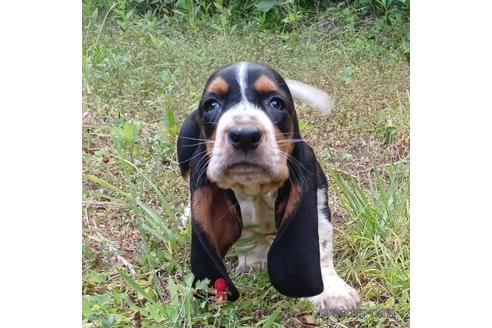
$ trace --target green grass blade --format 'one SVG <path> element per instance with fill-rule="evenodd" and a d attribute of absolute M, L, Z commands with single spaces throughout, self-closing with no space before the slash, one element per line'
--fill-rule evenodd
<path fill-rule="evenodd" d="M 144 297 L 149 301 L 153 303 L 155 302 L 155 300 L 127 273 L 123 270 L 118 268 L 117 270 L 123 279 L 143 297 Z"/>
<path fill-rule="evenodd" d="M 131 196 L 130 193 L 128 193 L 115 186 L 112 185 L 106 181 L 93 175 L 86 175 L 86 179 L 99 185 L 102 187 L 112 191 L 118 194 L 128 198 Z"/>

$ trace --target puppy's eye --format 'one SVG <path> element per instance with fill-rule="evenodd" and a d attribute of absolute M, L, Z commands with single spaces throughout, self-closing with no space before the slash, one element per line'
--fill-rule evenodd
<path fill-rule="evenodd" d="M 278 98 L 274 97 L 276 98 L 272 98 L 269 103 L 269 107 L 276 110 L 283 110 L 284 106 L 284 104 L 282 100 Z"/>
<path fill-rule="evenodd" d="M 212 100 L 206 103 L 204 107 L 205 111 L 208 112 L 220 110 L 222 106 L 216 101 Z"/>

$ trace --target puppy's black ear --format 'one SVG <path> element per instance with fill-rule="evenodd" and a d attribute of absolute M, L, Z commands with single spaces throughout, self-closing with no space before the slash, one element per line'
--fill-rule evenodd
<path fill-rule="evenodd" d="M 272 285 L 282 294 L 293 297 L 307 297 L 319 294 L 323 291 L 323 285 L 320 267 L 320 261 L 318 227 L 317 196 L 317 173 L 318 165 L 312 149 L 302 141 L 294 146 L 292 165 L 297 168 L 290 172 L 291 176 L 278 191 L 275 207 L 275 219 L 278 231 L 268 253 L 268 270 Z"/>
<path fill-rule="evenodd" d="M 192 235 L 191 256 L 191 269 L 195 276 L 195 282 L 206 278 L 210 280 L 211 285 L 215 285 L 217 292 L 217 296 L 222 298 L 226 296 L 227 301 L 235 301 L 239 296 L 238 290 L 229 277 L 222 259 L 230 247 L 240 237 L 242 229 L 242 223 L 239 205 L 232 191 L 220 188 L 208 180 L 206 171 L 209 159 L 205 139 L 200 132 L 197 112 L 193 112 L 183 124 L 178 139 L 178 158 L 182 175 L 186 180 L 189 176 L 191 195 Z M 220 288 L 216 287 L 219 280 Z"/>
<path fill-rule="evenodd" d="M 190 172 L 190 162 L 192 157 L 195 152 L 197 147 L 196 145 L 200 144 L 200 130 L 198 124 L 198 112 L 194 110 L 187 118 L 182 125 L 178 136 L 177 145 L 177 156 L 180 168 L 181 174 L 185 180 L 189 180 Z"/>

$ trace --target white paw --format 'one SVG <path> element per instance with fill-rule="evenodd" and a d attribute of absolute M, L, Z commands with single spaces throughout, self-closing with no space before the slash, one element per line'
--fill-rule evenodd
<path fill-rule="evenodd" d="M 268 244 L 258 243 L 252 251 L 252 252 L 238 257 L 238 264 L 234 271 L 237 273 L 243 273 L 250 272 L 254 268 L 267 269 L 267 257 L 269 245 Z"/>
<path fill-rule="evenodd" d="M 267 264 L 266 261 L 246 262 L 248 263 L 242 262 L 240 261 L 236 268 L 235 267 L 235 272 L 239 274 L 250 272 L 253 268 L 265 269 L 267 268 Z"/>
<path fill-rule="evenodd" d="M 238 264 L 234 271 L 237 273 L 243 273 L 250 272 L 253 268 L 266 269 L 267 267 L 267 253 L 261 248 L 257 248 L 254 253 L 252 253 L 238 257 Z"/>
<path fill-rule="evenodd" d="M 323 276 L 324 291 L 320 294 L 312 297 L 307 298 L 307 300 L 311 301 L 319 312 L 327 311 L 340 312 L 354 309 L 360 302 L 360 298 L 356 290 L 347 284 L 334 272 L 329 274 L 324 273 Z"/>

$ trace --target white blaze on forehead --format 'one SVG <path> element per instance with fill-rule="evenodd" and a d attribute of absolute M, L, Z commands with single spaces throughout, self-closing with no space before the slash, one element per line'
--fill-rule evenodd
<path fill-rule="evenodd" d="M 233 120 L 240 124 L 243 121 L 251 120 L 252 119 L 258 121 L 260 125 L 262 125 L 266 131 L 273 131 L 273 125 L 271 121 L 264 111 L 263 111 L 254 104 L 249 101 L 246 96 L 247 82 L 248 84 L 247 78 L 248 62 L 242 62 L 237 65 L 236 72 L 236 78 L 240 89 L 241 97 L 241 101 L 232 108 L 227 111 L 219 121 L 217 132 L 219 134 L 221 133 L 222 127 L 227 126 L 229 129 Z"/>
<path fill-rule="evenodd" d="M 246 80 L 247 68 L 248 64 L 245 62 L 241 62 L 238 66 L 236 71 L 236 75 L 237 79 L 240 89 L 242 99 L 247 102 L 246 93 Z"/>

